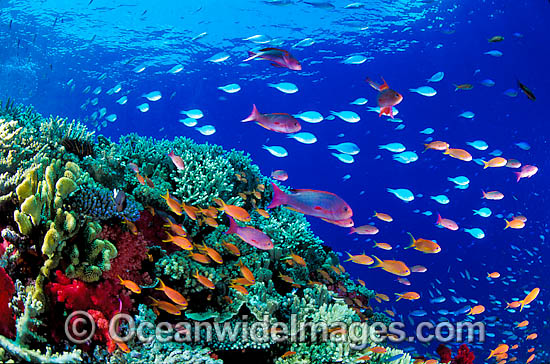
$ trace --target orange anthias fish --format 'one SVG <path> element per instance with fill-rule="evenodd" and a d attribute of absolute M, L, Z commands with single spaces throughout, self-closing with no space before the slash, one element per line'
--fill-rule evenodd
<path fill-rule="evenodd" d="M 393 111 L 392 107 L 398 104 L 403 100 L 403 96 L 397 92 L 389 88 L 389 87 L 385 80 L 382 77 L 383 84 L 381 85 L 376 83 L 368 77 L 366 79 L 370 86 L 379 91 L 378 98 L 377 96 L 378 105 L 380 109 L 379 116 L 384 115 L 389 115 L 393 120 Z"/>
<path fill-rule="evenodd" d="M 215 262 L 219 264 L 223 264 L 223 259 L 221 255 L 214 249 L 207 246 L 206 246 L 204 242 L 201 248 L 202 250 L 206 251 L 207 255 Z"/>
<path fill-rule="evenodd" d="M 485 307 L 482 305 L 477 305 L 473 307 L 472 307 L 468 313 L 466 314 L 469 315 L 475 315 L 480 314 L 484 312 L 485 312 Z"/>
<path fill-rule="evenodd" d="M 515 219 L 515 218 L 510 221 L 506 220 L 505 219 L 506 225 L 504 229 L 510 228 L 515 229 L 521 229 L 525 226 L 525 222 L 519 219 Z"/>
<path fill-rule="evenodd" d="M 168 219 L 165 221 L 169 224 L 164 225 L 164 227 L 170 228 L 174 234 L 185 237 L 186 235 L 187 237 L 187 233 L 183 227 L 183 226 L 176 224 L 169 219 Z"/>
<path fill-rule="evenodd" d="M 161 195 L 161 196 L 166 202 L 171 210 L 171 211 L 180 216 L 182 215 L 182 208 L 179 201 L 174 198 L 170 196 L 170 195 L 167 189 L 166 194 L 167 195 Z"/>
<path fill-rule="evenodd" d="M 199 274 L 197 269 L 195 273 L 196 274 L 191 275 L 198 280 L 198 282 L 207 288 L 211 289 L 215 289 L 215 286 L 213 282 L 207 277 Z"/>
<path fill-rule="evenodd" d="M 162 241 L 165 242 L 171 242 L 178 246 L 179 247 L 185 250 L 190 250 L 194 249 L 190 241 L 185 237 L 176 235 L 177 236 L 172 236 L 171 234 L 167 233 L 168 237 L 168 239 Z"/>
<path fill-rule="evenodd" d="M 472 155 L 468 152 L 466 150 L 455 148 L 447 148 L 444 152 L 443 154 L 448 155 L 456 159 L 462 160 L 463 161 L 467 161 L 467 162 L 472 160 Z"/>
<path fill-rule="evenodd" d="M 418 239 L 414 239 L 413 235 L 410 233 L 408 233 L 411 239 L 411 245 L 405 248 L 406 249 L 413 248 L 416 250 L 426 253 L 433 253 L 431 254 L 439 253 L 441 250 L 440 246 L 436 243 L 430 240 L 420 238 Z"/>
<path fill-rule="evenodd" d="M 176 305 L 173 304 L 165 301 L 159 301 L 151 297 L 149 297 L 152 301 L 153 299 L 153 304 L 151 304 L 151 306 L 155 306 L 170 314 L 175 315 L 181 315 L 181 308 Z"/>
<path fill-rule="evenodd" d="M 380 213 L 375 211 L 374 217 L 375 217 L 383 221 L 388 222 L 392 222 L 393 220 L 393 218 L 388 214 L 384 213 Z"/>
<path fill-rule="evenodd" d="M 521 302 L 520 312 L 521 312 L 524 306 L 529 304 L 536 299 L 536 298 L 540 292 L 540 289 L 538 288 L 534 288 Z"/>
<path fill-rule="evenodd" d="M 429 149 L 441 151 L 444 151 L 448 149 L 449 148 L 449 144 L 447 142 L 439 141 L 433 141 L 427 144 L 424 144 L 425 147 L 424 152 Z"/>
<path fill-rule="evenodd" d="M 375 268 L 379 267 L 388 272 L 400 276 L 407 276 L 411 273 L 409 268 L 404 262 L 395 260 L 385 260 L 383 261 L 373 255 L 373 257 L 377 264 L 371 268 Z"/>
<path fill-rule="evenodd" d="M 502 167 L 506 166 L 507 162 L 508 161 L 504 158 L 500 157 L 495 157 L 486 162 L 484 160 L 483 163 L 484 165 L 483 169 L 489 168 Z"/>
<path fill-rule="evenodd" d="M 374 263 L 374 260 L 370 257 L 364 254 L 364 253 L 360 255 L 352 255 L 348 252 L 346 252 L 350 258 L 345 261 L 351 261 L 357 264 L 364 265 L 370 265 Z"/>
<path fill-rule="evenodd" d="M 241 267 L 240 268 L 241 273 L 243 276 L 250 284 L 254 284 L 255 282 L 255 278 L 251 270 L 239 260 L 240 261 L 236 264 Z"/>
<path fill-rule="evenodd" d="M 498 272 L 491 272 L 493 273 L 488 273 L 488 277 L 491 278 L 498 278 L 500 277 L 500 273 Z"/>
<path fill-rule="evenodd" d="M 504 198 L 504 196 L 501 192 L 497 191 L 492 191 L 486 192 L 482 191 L 482 197 L 483 199 L 492 200 L 500 200 Z"/>
<path fill-rule="evenodd" d="M 187 307 L 188 303 L 184 296 L 175 290 L 169 287 L 168 288 L 160 278 L 159 281 L 160 286 L 154 289 L 163 291 L 170 300 L 179 306 Z"/>
<path fill-rule="evenodd" d="M 240 251 L 237 246 L 231 243 L 227 242 L 222 242 L 223 246 L 232 254 L 236 256 L 240 256 L 241 255 Z"/>
<path fill-rule="evenodd" d="M 396 301 L 398 301 L 401 299 L 412 300 L 416 300 L 420 298 L 420 295 L 416 292 L 404 292 L 406 293 L 398 294 L 400 293 L 395 293 L 398 297 Z"/>
<path fill-rule="evenodd" d="M 389 297 L 386 295 L 381 293 L 377 293 L 375 296 L 386 302 L 389 301 Z"/>
<path fill-rule="evenodd" d="M 392 246 L 390 244 L 386 243 L 378 243 L 375 241 L 374 240 L 375 245 L 372 247 L 377 247 L 384 250 L 392 250 Z"/>
<path fill-rule="evenodd" d="M 248 291 L 244 286 L 235 284 L 232 284 L 228 286 L 238 291 L 239 292 L 244 295 L 248 295 Z"/>
<path fill-rule="evenodd" d="M 218 198 L 219 199 L 214 199 L 214 203 L 215 202 L 220 206 L 219 210 L 223 211 L 228 215 L 232 217 L 236 220 L 243 222 L 247 222 L 251 220 L 251 218 L 248 212 L 243 208 L 238 206 L 232 205 L 228 205 L 222 200 Z"/>
<path fill-rule="evenodd" d="M 529 324 L 529 321 L 527 320 L 525 320 L 521 322 L 516 325 L 516 328 L 525 327 Z"/>
<path fill-rule="evenodd" d="M 456 91 L 460 89 L 461 90 L 469 90 L 473 89 L 473 86 L 474 85 L 466 83 L 468 84 L 462 84 L 458 85 L 454 84 L 455 88 L 455 92 Z"/>
<path fill-rule="evenodd" d="M 533 334 L 529 334 L 526 338 L 526 340 L 533 340 L 537 338 L 538 336 L 538 334 L 536 333 L 531 333 Z"/>
<path fill-rule="evenodd" d="M 501 355 L 505 353 L 509 350 L 509 345 L 505 344 L 499 344 L 495 349 L 490 351 L 490 355 L 486 360 L 492 357 Z"/>
<path fill-rule="evenodd" d="M 365 225 L 357 227 L 352 227 L 350 230 L 349 234 L 351 234 L 355 233 L 361 235 L 374 235 L 378 233 L 379 231 L 380 230 L 376 227 L 371 225 Z"/>
<path fill-rule="evenodd" d="M 138 294 L 141 293 L 141 288 L 134 282 L 130 280 L 124 280 L 119 276 L 118 276 L 121 285 L 133 292 Z"/>
<path fill-rule="evenodd" d="M 295 262 L 299 265 L 304 266 L 308 265 L 307 264 L 303 258 L 293 253 L 291 253 L 290 256 L 294 262 Z"/>

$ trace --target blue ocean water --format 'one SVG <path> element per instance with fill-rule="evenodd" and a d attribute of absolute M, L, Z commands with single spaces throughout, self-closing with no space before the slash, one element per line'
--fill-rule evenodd
<path fill-rule="evenodd" d="M 310 217 L 313 230 L 343 257 L 362 253 L 428 267 L 428 272 L 409 275 L 411 286 L 401 285 L 393 274 L 348 262 L 343 265 L 352 276 L 364 280 L 368 287 L 392 297 L 390 302 L 372 303 L 378 310 L 391 310 L 407 324 L 411 319 L 411 311 L 424 310 L 426 315 L 411 320 L 464 320 L 467 315 L 455 312 L 469 305 L 483 304 L 487 310 L 474 318 L 487 323 L 487 342 L 470 344 L 481 360 L 500 343 L 520 344 L 514 356 L 525 362 L 528 348 L 534 346 L 538 363 L 547 360 L 550 343 L 547 272 L 549 251 L 545 241 L 548 235 L 549 205 L 546 110 L 550 80 L 547 64 L 549 52 L 547 38 L 550 4 L 546 1 L 457 2 L 441 1 L 371 1 L 347 8 L 349 1 L 331 0 L 332 8 L 319 8 L 302 1 L 165 1 L 159 4 L 140 0 L 114 1 L 47 1 L 0 1 L 3 55 L 0 65 L 0 98 L 31 104 L 42 114 L 60 115 L 85 121 L 90 128 L 113 139 L 130 132 L 161 138 L 180 136 L 246 151 L 266 175 L 283 168 L 290 176 L 285 186 L 333 191 L 353 206 L 355 225 L 375 224 L 381 231 L 375 236 L 349 235 L 349 230 Z M 307 145 L 242 120 L 248 116 L 254 103 L 262 113 L 319 111 L 326 119 L 318 124 L 302 122 L 302 130 L 316 135 L 317 143 Z M 536 176 L 516 182 L 512 168 L 484 168 L 474 162 L 464 162 L 431 150 L 421 153 L 429 139 L 447 141 L 452 147 L 466 149 L 476 158 L 487 160 L 498 154 L 540 168 Z M 376 106 L 377 93 L 364 80 L 368 76 L 378 81 L 383 76 L 391 88 L 404 95 L 394 122 L 367 109 Z M 248 51 L 270 46 L 289 50 L 302 64 L 301 72 L 273 67 L 266 61 L 243 62 Z M 353 141 L 362 149 L 352 164 L 346 164 L 333 157 L 327 145 Z M 390 151 L 379 149 L 379 145 L 398 142 L 418 154 L 418 160 L 406 165 L 394 160 Z M 408 231 L 418 238 L 436 240 L 443 250 L 436 255 L 402 249 L 409 244 Z M 186 118 L 180 110 L 200 109 L 204 114 L 196 126 L 213 125 L 216 133 L 206 136 L 179 121 Z M 542 290 L 536 301 L 523 311 L 505 310 L 506 302 L 523 299 L 536 286 Z M 362 118 L 356 123 L 327 119 L 332 111 L 352 110 Z M 526 227 L 520 230 L 505 229 L 504 217 L 526 215 Z M 409 188 L 416 198 L 407 204 L 387 192 L 387 188 Z M 458 223 L 458 232 L 439 228 L 435 224 L 437 213 Z M 300 91 L 287 95 L 267 85 L 281 82 L 293 82 Z M 289 156 L 278 159 L 262 149 L 262 145 L 285 146 Z M 419 291 L 420 300 L 394 302 L 394 292 Z M 438 343 L 423 346 L 414 342 L 399 347 L 433 354 Z M 481 199 L 482 191 L 500 190 L 506 198 L 497 202 Z M 470 181 L 468 189 L 457 189 L 448 177 L 466 176 Z M 428 98 L 408 89 L 431 85 L 438 93 Z M 231 95 L 217 87 L 237 82 L 242 90 Z M 518 89 L 518 79 L 537 95 L 534 102 Z M 374 210 L 391 214 L 394 222 L 388 223 L 373 218 Z M 481 228 L 486 236 L 478 240 L 462 229 Z M 347 64 L 342 61 L 353 55 L 365 56 L 362 64 Z M 141 95 L 160 90 L 162 99 L 149 102 Z M 392 244 L 391 252 L 372 247 L 373 240 Z M 482 152 L 466 144 L 480 139 L 489 147 Z M 491 208 L 491 217 L 474 216 L 472 209 Z M 230 57 L 220 63 L 206 60 L 223 51 Z M 451 202 L 442 205 L 429 196 L 446 195 Z M 445 72 L 440 82 L 425 81 L 437 72 Z M 455 90 L 454 84 L 473 84 L 473 90 Z M 499 271 L 500 279 L 487 280 L 487 272 Z M 356 98 L 368 98 L 366 105 L 350 105 Z M 514 328 L 523 319 L 531 322 L 526 329 Z M 488 39 L 499 34 L 505 39 L 491 44 Z M 535 341 L 524 341 L 528 333 L 538 333 Z M 444 303 L 430 303 L 431 298 L 445 296 Z M 149 111 L 141 112 L 136 106 L 148 102 Z M 178 64 L 183 70 L 174 74 L 167 72 Z M 476 114 L 470 119 L 458 116 L 467 111 Z M 295 45 L 309 37 L 312 45 Z M 124 96 L 129 100 L 123 105 L 115 102 Z M 103 107 L 105 116 L 93 118 Z M 501 57 L 484 53 L 499 50 Z M 107 93 L 119 84 L 120 92 Z M 419 133 L 431 127 L 434 134 Z M 116 122 L 105 119 L 116 113 Z"/>

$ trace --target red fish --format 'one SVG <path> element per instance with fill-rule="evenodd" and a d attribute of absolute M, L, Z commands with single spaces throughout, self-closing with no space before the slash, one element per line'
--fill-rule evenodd
<path fill-rule="evenodd" d="M 458 225 L 453 220 L 444 218 L 442 218 L 439 213 L 437 216 L 438 216 L 436 223 L 439 226 L 441 226 L 453 231 L 459 230 L 458 229 Z"/>
<path fill-rule="evenodd" d="M 322 219 L 322 220 L 333 224 L 342 227 L 353 227 L 354 225 L 354 221 L 350 218 L 342 220 L 331 220 L 323 218 Z"/>
<path fill-rule="evenodd" d="M 224 233 L 229 234 L 236 234 L 245 242 L 262 250 L 269 250 L 274 247 L 273 243 L 268 235 L 257 229 L 253 227 L 247 226 L 243 227 L 239 226 L 231 216 L 228 217 L 230 221 L 230 225 L 229 229 Z"/>
<path fill-rule="evenodd" d="M 295 133 L 301 130 L 301 126 L 297 119 L 289 114 L 285 113 L 281 113 L 261 114 L 256 107 L 256 105 L 253 105 L 253 109 L 251 114 L 245 119 L 241 122 L 255 121 L 259 125 L 263 127 L 268 130 L 286 134 Z"/>
<path fill-rule="evenodd" d="M 393 111 L 392 107 L 400 103 L 403 99 L 402 95 L 395 91 L 391 89 L 383 78 L 382 79 L 384 83 L 381 85 L 376 83 L 367 77 L 366 80 L 373 88 L 379 91 L 379 94 L 377 99 L 380 110 L 379 116 L 384 115 L 389 115 L 393 120 Z"/>
<path fill-rule="evenodd" d="M 538 168 L 536 166 L 530 165 L 525 165 L 521 168 L 521 172 L 514 172 L 514 174 L 516 174 L 518 183 L 521 178 L 529 178 L 531 177 L 538 172 Z"/>
<path fill-rule="evenodd" d="M 293 70 L 302 70 L 301 66 L 298 60 L 291 55 L 288 51 L 280 49 L 274 48 L 264 48 L 257 53 L 250 51 L 248 52 L 249 56 L 244 62 L 257 58 L 259 58 L 273 62 L 270 64 L 276 67 L 287 68 Z"/>
<path fill-rule="evenodd" d="M 271 173 L 271 177 L 276 180 L 281 181 L 286 181 L 288 178 L 288 174 L 286 171 L 282 170 L 276 170 Z"/>
<path fill-rule="evenodd" d="M 273 192 L 273 199 L 267 208 L 272 208 L 283 205 L 290 209 L 304 214 L 335 221 L 345 220 L 352 217 L 353 213 L 351 208 L 346 202 L 336 195 L 330 192 L 304 189 L 291 190 L 292 193 L 288 194 L 284 192 L 276 185 L 272 182 Z"/>
<path fill-rule="evenodd" d="M 175 155 L 174 151 L 172 150 L 168 155 L 171 159 L 173 163 L 177 168 L 178 170 L 182 170 L 185 168 L 183 158 L 182 160 L 181 156 Z"/>

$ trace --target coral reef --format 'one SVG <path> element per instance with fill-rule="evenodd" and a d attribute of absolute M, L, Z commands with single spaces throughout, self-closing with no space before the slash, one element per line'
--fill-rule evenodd
<path fill-rule="evenodd" d="M 5 212 L 0 219 L 3 241 L 0 247 L 0 340 L 0 360 L 22 360 L 34 362 L 58 362 L 99 361 L 113 363 L 230 363 L 238 356 L 265 363 L 311 363 L 352 362 L 369 352 L 365 347 L 358 348 L 340 326 L 389 320 L 384 314 L 374 312 L 369 304 L 374 292 L 352 281 L 339 262 L 338 256 L 313 233 L 306 218 L 299 213 L 282 208 L 265 210 L 272 196 L 269 181 L 245 153 L 207 144 L 199 145 L 189 139 L 157 140 L 132 134 L 123 136 L 116 143 L 102 136 L 96 137 L 78 122 L 59 118 L 44 118 L 27 107 L 17 106 L 9 102 L 0 106 L 0 210 Z M 119 313 L 130 315 L 137 323 L 175 323 L 184 319 L 190 324 L 221 324 L 237 333 L 234 340 L 211 338 L 204 331 L 188 342 L 166 342 L 161 336 L 142 344 L 135 337 L 126 343 L 116 341 L 108 331 L 109 320 Z M 300 341 L 281 341 L 271 335 L 262 341 L 249 340 L 242 322 L 251 326 L 275 323 L 323 326 L 330 340 L 311 332 L 303 336 Z M 274 249 L 261 250 L 243 241 L 235 234 L 227 234 L 231 210 L 217 208 L 216 199 L 245 210 L 251 217 L 238 222 L 267 234 L 273 243 Z M 63 327 L 70 314 L 77 311 L 87 312 L 95 321 L 97 330 L 87 343 L 76 344 L 67 340 Z M 381 363 L 389 357 L 401 356 L 397 363 L 409 363 L 410 357 L 396 349 L 389 349 L 386 355 L 373 356 L 372 360 Z M 181 158 L 183 166 L 176 166 L 168 156 L 168 151 Z M 130 327 L 122 325 L 117 329 L 127 333 Z M 257 326 L 256 334 L 266 334 L 264 329 Z M 367 347 L 374 344 L 367 340 L 361 343 Z M 45 345 L 45 337 L 54 338 Z"/>

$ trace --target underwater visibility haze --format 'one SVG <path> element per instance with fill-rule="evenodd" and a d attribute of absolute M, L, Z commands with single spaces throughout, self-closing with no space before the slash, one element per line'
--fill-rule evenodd
<path fill-rule="evenodd" d="M 549 93 L 548 1 L 326 0 L 145 1 L 141 0 L 0 0 L 0 42 L 4 50 L 0 68 L 0 362 L 71 363 L 269 363 L 284 364 L 331 363 L 458 364 L 550 363 L 549 250 L 546 241 L 550 217 L 547 109 Z"/>

